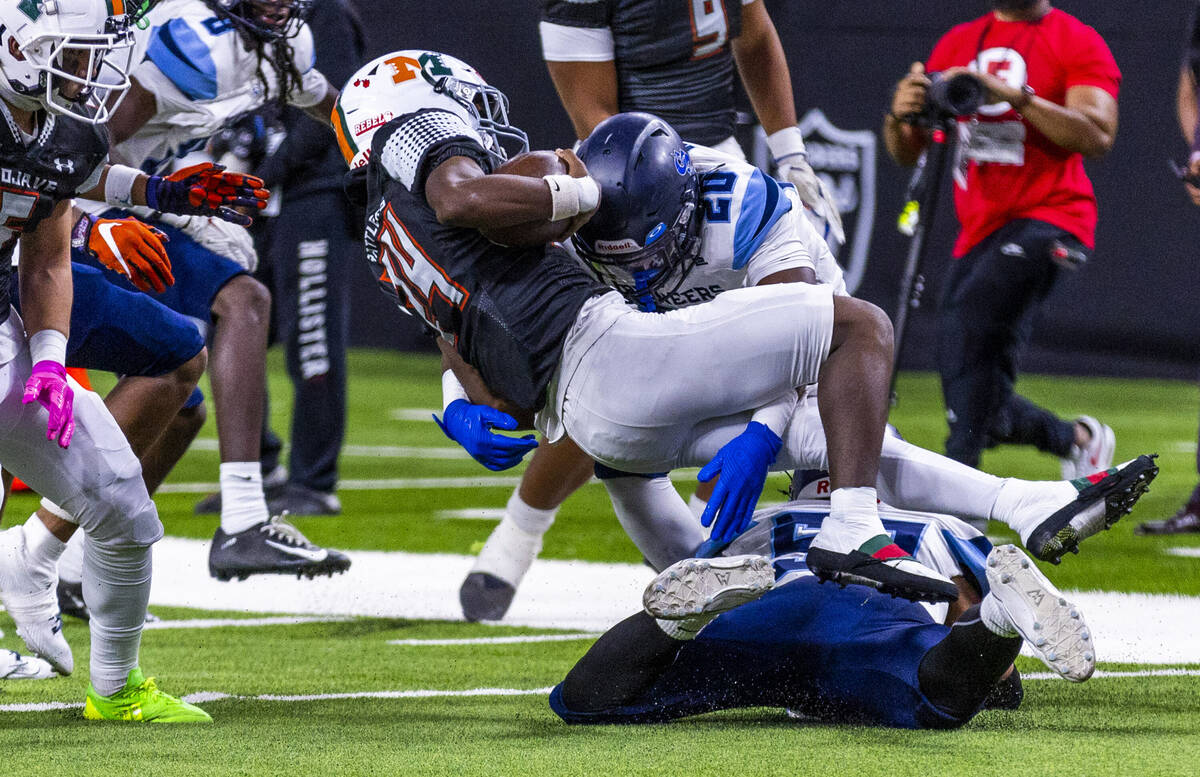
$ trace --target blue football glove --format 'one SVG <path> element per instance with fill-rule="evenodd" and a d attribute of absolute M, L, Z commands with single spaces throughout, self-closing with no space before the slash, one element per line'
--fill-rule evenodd
<path fill-rule="evenodd" d="M 702 526 L 709 527 L 716 520 L 710 535 L 712 540 L 727 543 L 747 528 L 765 483 L 768 470 L 782 446 L 782 440 L 769 427 L 757 422 L 750 422 L 745 431 L 722 447 L 717 454 L 698 474 L 698 481 L 707 482 L 720 474 L 720 478 L 701 517 Z"/>
<path fill-rule="evenodd" d="M 462 399 L 456 399 L 444 410 L 444 420 L 433 415 L 434 420 L 449 439 L 458 443 L 476 460 L 490 470 L 501 471 L 517 465 L 527 453 L 538 445 L 535 435 L 528 435 L 518 438 L 493 433 L 493 428 L 512 431 L 517 428 L 518 422 L 510 415 L 485 405 L 474 405 Z"/>

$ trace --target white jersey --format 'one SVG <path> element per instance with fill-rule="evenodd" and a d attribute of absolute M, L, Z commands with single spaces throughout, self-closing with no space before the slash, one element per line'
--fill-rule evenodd
<path fill-rule="evenodd" d="M 112 149 L 113 160 L 153 173 L 165 169 L 176 159 L 202 146 L 212 135 L 238 117 L 263 106 L 272 95 L 264 91 L 256 50 L 248 47 L 230 20 L 220 17 L 202 0 L 165 0 L 147 14 L 148 29 L 136 33 L 146 55 L 131 76 L 156 97 L 158 112 L 132 137 Z M 325 97 L 327 81 L 315 67 L 315 55 L 311 30 L 303 24 L 297 35 L 287 40 L 293 51 L 293 61 L 303 81 L 288 97 L 288 103 L 302 108 L 316 105 Z M 275 69 L 268 60 L 260 66 L 269 89 L 273 90 L 277 82 Z"/>

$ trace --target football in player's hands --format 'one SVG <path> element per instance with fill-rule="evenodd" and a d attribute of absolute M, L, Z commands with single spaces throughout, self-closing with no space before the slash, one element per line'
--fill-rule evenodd
<path fill-rule="evenodd" d="M 563 242 L 583 223 L 576 217 L 554 221 L 542 219 L 501 228 L 481 230 L 482 234 L 494 243 L 512 247 L 528 247 L 544 245 L 551 242 Z M 581 163 L 574 170 L 569 158 L 564 159 L 562 155 L 545 150 L 522 153 L 512 158 L 496 169 L 493 173 L 539 178 L 546 175 L 569 174 L 578 177 L 587 174 Z"/>

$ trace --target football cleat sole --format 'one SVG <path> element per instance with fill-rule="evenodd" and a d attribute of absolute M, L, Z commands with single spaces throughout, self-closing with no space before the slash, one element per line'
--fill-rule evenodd
<path fill-rule="evenodd" d="M 222 582 L 234 580 L 243 581 L 253 575 L 266 574 L 294 575 L 299 579 L 303 578 L 312 579 L 318 576 L 331 576 L 346 572 L 350 566 L 350 559 L 341 554 L 335 558 L 330 550 L 330 557 L 320 562 L 305 562 L 306 566 L 266 566 L 249 568 L 219 569 L 209 564 L 210 576 Z"/>
<path fill-rule="evenodd" d="M 643 607 L 650 616 L 667 620 L 680 620 L 699 615 L 725 612 L 760 597 L 774 586 L 774 571 L 770 560 L 762 556 L 744 555 L 706 559 L 693 558 L 681 560 L 659 573 L 646 589 L 643 596 Z"/>
<path fill-rule="evenodd" d="M 1095 670 L 1096 660 L 1090 632 L 1078 608 L 1065 599 L 1028 557 L 1013 545 L 995 547 L 988 557 L 986 569 L 990 593 L 1006 614 L 1010 622 L 1038 658 L 1057 674 L 1073 682 L 1081 682 L 1089 678 Z"/>
<path fill-rule="evenodd" d="M 1031 533 L 1025 547 L 1038 559 L 1058 565 L 1067 552 L 1078 553 L 1082 541 L 1113 526 L 1121 517 L 1130 513 L 1136 503 L 1146 492 L 1159 471 L 1155 461 L 1157 454 L 1140 456 L 1081 490 L 1075 500 L 1055 512 Z"/>
<path fill-rule="evenodd" d="M 843 587 L 851 584 L 868 586 L 882 593 L 909 600 L 936 603 L 956 601 L 959 595 L 958 589 L 951 580 L 906 570 L 857 550 L 843 553 L 820 548 L 809 547 L 806 557 L 806 565 L 821 582 L 834 582 Z M 908 558 L 901 560 L 925 569 L 912 559 Z"/>
<path fill-rule="evenodd" d="M 509 609 L 517 589 L 509 583 L 491 574 L 484 572 L 472 572 L 466 578 L 460 588 L 459 595 L 460 602 L 465 619 L 472 622 L 491 620 L 501 620 Z"/>

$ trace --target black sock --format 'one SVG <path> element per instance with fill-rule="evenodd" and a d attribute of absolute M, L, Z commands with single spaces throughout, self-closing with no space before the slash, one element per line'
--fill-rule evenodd
<path fill-rule="evenodd" d="M 955 717 L 966 718 L 975 712 L 1018 655 L 1022 642 L 1020 637 L 1003 637 L 993 633 L 980 621 L 978 605 L 966 611 L 953 626 L 945 638 L 925 654 L 919 667 L 918 678 L 921 690 L 932 703 L 947 714 Z"/>
<path fill-rule="evenodd" d="M 663 671 L 672 664 L 685 642 L 668 637 L 649 614 L 640 612 L 622 621 L 603 635 L 569 672 L 562 685 L 562 701 L 570 710 L 580 712 L 597 712 L 623 706 L 635 700 L 660 677 Z"/>

